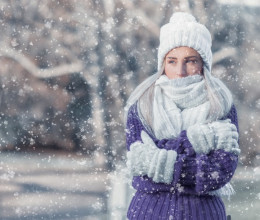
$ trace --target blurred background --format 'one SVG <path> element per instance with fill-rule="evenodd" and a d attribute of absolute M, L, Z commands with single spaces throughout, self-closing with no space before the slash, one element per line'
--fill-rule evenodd
<path fill-rule="evenodd" d="M 185 11 L 191 13 L 210 30 L 213 40 L 213 74 L 223 80 L 233 93 L 234 102 L 238 111 L 240 130 L 240 146 L 242 151 L 238 169 L 232 181 L 238 194 L 231 201 L 225 200 L 227 211 L 236 219 L 260 219 L 260 116 L 260 55 L 259 24 L 260 2 L 256 0 L 200 0 L 196 1 L 184 0 L 68 0 L 33 0 L 0 0 L 0 188 L 0 219 L 125 219 L 124 213 L 131 195 L 120 172 L 124 166 L 125 152 L 125 138 L 123 121 L 124 107 L 127 99 L 136 86 L 147 77 L 156 72 L 160 27 L 168 22 L 173 11 Z"/>

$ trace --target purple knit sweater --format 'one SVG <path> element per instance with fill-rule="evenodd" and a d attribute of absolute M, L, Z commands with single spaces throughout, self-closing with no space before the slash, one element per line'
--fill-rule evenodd
<path fill-rule="evenodd" d="M 196 154 L 192 146 L 187 137 L 184 129 L 176 139 L 168 139 L 158 140 L 145 129 L 139 117 L 137 109 L 137 103 L 129 108 L 126 130 L 126 137 L 127 149 L 129 150 L 131 144 L 137 141 L 141 141 L 141 130 L 147 132 L 156 144 L 158 148 L 163 148 L 167 150 L 175 150 L 178 155 L 174 167 L 174 175 L 172 184 L 156 183 L 150 178 L 146 176 L 137 176 L 133 177 L 132 185 L 137 191 L 130 204 L 127 215 L 128 219 L 170 219 L 179 220 L 188 219 L 192 220 L 197 219 L 202 220 L 211 219 L 222 220 L 226 219 L 225 207 L 220 197 L 216 196 L 208 195 L 208 191 L 216 190 L 220 188 L 230 181 L 236 169 L 238 160 L 238 156 L 232 153 L 221 150 L 214 150 L 207 154 Z M 229 118 L 234 125 L 238 128 L 237 114 L 234 104 L 229 113 L 223 119 Z M 216 173 L 218 178 L 213 178 Z"/>

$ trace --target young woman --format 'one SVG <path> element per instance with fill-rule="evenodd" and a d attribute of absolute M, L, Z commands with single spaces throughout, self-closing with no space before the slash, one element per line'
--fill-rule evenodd
<path fill-rule="evenodd" d="M 158 72 L 145 80 L 131 95 L 127 103 L 126 109 L 127 165 L 133 177 L 132 185 L 137 190 L 130 204 L 127 215 L 129 219 L 156 219 L 192 220 L 196 219 L 203 220 L 226 220 L 225 208 L 221 196 L 225 195 L 230 196 L 234 191 L 229 182 L 234 174 L 237 164 L 240 151 L 238 144 L 238 124 L 236 110 L 233 104 L 231 93 L 221 81 L 211 75 L 212 54 L 211 49 L 211 37 L 207 28 L 196 21 L 192 15 L 179 12 L 172 15 L 170 22 L 162 27 L 160 33 L 160 43 L 158 51 Z"/>

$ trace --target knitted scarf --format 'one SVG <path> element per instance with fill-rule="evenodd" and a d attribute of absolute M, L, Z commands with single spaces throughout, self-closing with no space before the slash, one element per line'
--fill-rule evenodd
<path fill-rule="evenodd" d="M 171 80 L 165 75 L 163 75 L 155 82 L 154 99 L 153 105 L 154 119 L 153 124 L 154 132 L 155 136 L 159 139 L 168 138 L 174 138 L 178 136 L 182 130 L 186 130 L 190 126 L 197 123 L 203 123 L 206 121 L 209 114 L 210 106 L 207 96 L 205 81 L 201 75 L 195 75 L 177 79 Z"/>
<path fill-rule="evenodd" d="M 188 127 L 197 123 L 206 123 L 210 110 L 210 103 L 208 99 L 207 94 L 204 78 L 200 75 L 195 75 L 177 79 L 171 80 L 165 75 L 161 75 L 158 79 L 155 84 L 153 108 L 154 117 L 153 126 L 154 135 L 159 139 L 168 138 L 166 139 L 174 138 L 178 136 L 182 130 L 187 130 Z M 209 194 L 221 196 L 224 195 L 230 197 L 230 195 L 234 194 L 234 190 L 230 183 L 228 183 L 220 189 L 210 192 Z"/>

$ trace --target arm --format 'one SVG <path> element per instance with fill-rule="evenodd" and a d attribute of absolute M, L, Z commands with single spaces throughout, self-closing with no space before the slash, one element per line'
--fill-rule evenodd
<path fill-rule="evenodd" d="M 185 160 L 182 169 L 182 173 L 180 179 L 180 184 L 190 190 L 194 190 L 195 192 L 203 194 L 220 188 L 230 181 L 234 173 L 237 166 L 238 160 L 238 155 L 231 152 L 227 152 L 222 149 L 210 151 L 208 154 L 196 154 L 196 156 L 185 156 L 183 153 L 181 157 Z M 237 111 L 233 105 L 229 113 L 224 119 L 230 119 L 232 123 L 236 126 L 238 131 Z M 191 144 L 187 138 L 184 144 L 187 148 L 191 148 Z M 183 135 L 185 136 L 185 132 Z"/>
<path fill-rule="evenodd" d="M 126 146 L 128 151 L 130 151 L 130 145 L 137 141 L 141 141 L 141 131 L 145 129 L 143 125 L 138 117 L 137 108 L 136 109 L 136 104 L 135 104 L 131 106 L 128 112 L 127 120 L 126 125 Z"/>
<path fill-rule="evenodd" d="M 131 172 L 132 176 L 147 176 L 151 178 L 154 182 L 159 183 L 159 182 L 169 184 L 172 182 L 174 170 L 174 165 L 176 160 L 177 154 L 174 150 L 159 149 L 155 143 L 155 139 L 152 135 L 148 135 L 148 133 L 141 122 L 137 112 L 136 104 L 131 106 L 129 110 L 128 115 L 126 129 L 126 140 L 128 152 L 127 155 L 127 166 Z"/>
<path fill-rule="evenodd" d="M 222 149 L 210 152 L 210 154 L 196 154 L 192 146 L 187 137 L 186 131 L 182 131 L 178 138 L 169 140 L 166 139 L 162 140 L 154 140 L 158 148 L 163 148 L 167 150 L 175 150 L 178 154 L 177 159 L 174 165 L 173 180 L 168 186 L 162 183 L 154 183 L 151 178 L 145 176 L 139 177 L 134 177 L 133 186 L 137 189 L 142 190 L 144 189 L 149 191 L 151 189 L 163 190 L 167 189 L 168 190 L 177 185 L 181 185 L 180 190 L 183 186 L 185 191 L 192 193 L 205 193 L 209 191 L 218 189 L 227 183 L 233 175 L 237 164 L 237 156 L 223 150 Z M 131 144 L 141 140 L 141 131 L 145 129 L 138 117 L 136 107 L 132 106 L 129 111 L 127 125 L 127 145 L 128 151 Z M 223 119 L 230 118 L 232 123 L 234 123 L 237 127 L 237 117 L 234 105 L 229 114 Z"/>

